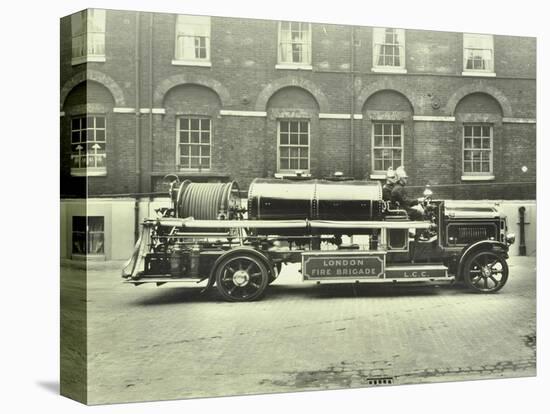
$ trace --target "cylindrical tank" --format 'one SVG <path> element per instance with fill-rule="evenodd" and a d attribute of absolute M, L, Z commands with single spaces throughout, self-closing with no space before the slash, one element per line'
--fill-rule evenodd
<path fill-rule="evenodd" d="M 362 220 L 364 221 L 380 219 L 382 208 L 382 190 L 379 182 L 357 181 L 348 181 L 336 182 L 321 180 L 295 181 L 276 179 L 255 179 L 249 187 L 248 204 L 248 218 L 266 220 L 301 219 L 339 220 L 344 221 Z"/>

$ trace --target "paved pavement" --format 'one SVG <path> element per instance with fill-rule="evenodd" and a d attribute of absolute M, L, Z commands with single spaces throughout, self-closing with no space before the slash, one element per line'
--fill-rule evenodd
<path fill-rule="evenodd" d="M 474 294 L 461 287 L 385 287 L 369 285 L 305 285 L 300 283 L 296 266 L 287 266 L 262 301 L 250 303 L 229 303 L 222 301 L 215 291 L 204 295 L 197 288 L 191 289 L 142 285 L 138 287 L 120 283 L 118 263 L 93 266 L 88 272 L 88 353 L 89 403 L 100 403 L 343 388 L 372 386 L 375 382 L 399 384 L 492 378 L 532 376 L 536 374 L 535 284 L 535 258 L 515 257 L 510 260 L 510 279 L 501 292 L 493 295 Z M 77 278 L 83 271 L 71 269 L 63 277 Z"/>

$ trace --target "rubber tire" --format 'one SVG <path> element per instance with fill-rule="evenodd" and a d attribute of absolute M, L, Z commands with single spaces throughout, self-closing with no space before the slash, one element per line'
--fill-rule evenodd
<path fill-rule="evenodd" d="M 462 272 L 462 278 L 465 285 L 471 290 L 477 293 L 481 293 L 490 294 L 495 293 L 502 289 L 506 283 L 508 279 L 509 269 L 506 261 L 503 256 L 491 251 L 487 251 L 483 250 L 485 251 L 480 251 L 471 253 L 465 262 Z M 483 290 L 479 289 L 476 285 L 472 283 L 470 276 L 470 270 L 474 261 L 480 257 L 488 255 L 498 259 L 502 265 L 502 278 L 499 285 L 495 289 L 491 290 Z"/>
<path fill-rule="evenodd" d="M 263 261 L 255 255 L 244 253 L 231 255 L 222 260 L 216 268 L 215 275 L 216 286 L 218 291 L 224 300 L 232 302 L 245 302 L 258 300 L 262 298 L 269 283 L 269 273 Z M 221 282 L 225 267 L 229 263 L 239 258 L 245 258 L 248 260 L 252 261 L 260 268 L 261 278 L 260 286 L 255 293 L 247 297 L 243 298 L 232 296 L 229 292 L 225 290 L 224 286 Z"/>

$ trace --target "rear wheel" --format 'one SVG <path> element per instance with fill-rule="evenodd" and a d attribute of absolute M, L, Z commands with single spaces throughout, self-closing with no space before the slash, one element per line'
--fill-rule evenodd
<path fill-rule="evenodd" d="M 482 293 L 494 293 L 500 290 L 505 284 L 508 278 L 508 266 L 504 257 L 497 253 L 490 251 L 483 251 L 472 254 L 466 261 L 464 266 L 463 275 L 464 282 L 468 288 L 474 291 Z"/>
<path fill-rule="evenodd" d="M 254 255 L 245 253 L 240 255 L 230 256 L 223 260 L 218 266 L 216 270 L 216 285 L 219 292 L 225 300 L 232 301 L 252 301 L 258 299 L 263 295 L 268 284 L 268 270 L 262 260 Z"/>

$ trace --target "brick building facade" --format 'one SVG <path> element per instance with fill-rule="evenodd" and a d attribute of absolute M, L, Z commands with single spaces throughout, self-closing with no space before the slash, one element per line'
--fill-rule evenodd
<path fill-rule="evenodd" d="M 82 195 L 87 189 L 89 197 L 128 194 L 150 193 L 164 190 L 163 176 L 176 173 L 182 178 L 219 181 L 236 180 L 244 191 L 253 178 L 292 174 L 298 170 L 319 179 L 338 171 L 358 179 L 381 179 L 387 166 L 405 165 L 413 194 L 427 184 L 432 185 L 438 198 L 512 200 L 535 200 L 536 167 L 536 43 L 534 38 L 352 26 L 138 12 L 92 10 L 61 19 L 61 191 L 63 199 Z"/>

